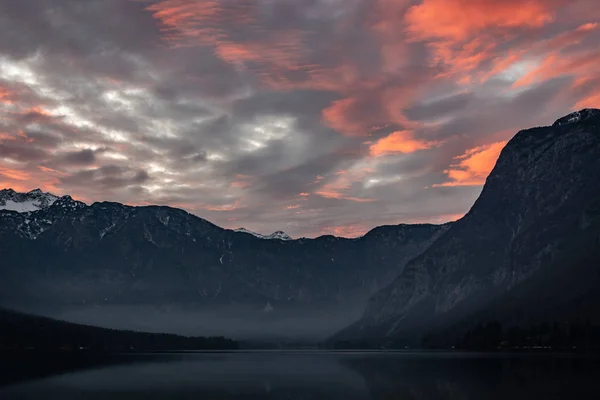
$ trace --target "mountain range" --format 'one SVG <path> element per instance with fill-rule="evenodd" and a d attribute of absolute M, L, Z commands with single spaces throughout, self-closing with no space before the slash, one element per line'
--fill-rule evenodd
<path fill-rule="evenodd" d="M 293 240 L 280 231 L 266 237 L 242 229 L 236 231 L 224 229 L 182 210 L 159 206 L 133 207 L 105 201 L 87 205 L 68 196 L 59 197 L 36 190 L 28 193 L 0 190 L 0 302 L 2 306 L 68 320 L 112 327 L 202 335 L 225 335 L 236 338 L 289 337 L 324 338 L 331 335 L 331 341 L 375 341 L 379 343 L 415 343 L 425 335 L 440 341 L 459 335 L 481 323 L 496 321 L 508 326 L 586 320 L 599 321 L 600 292 L 600 110 L 585 109 L 558 119 L 553 125 L 520 131 L 507 143 L 473 207 L 461 220 L 443 225 L 401 225 L 377 227 L 361 238 L 349 239 L 330 236 Z"/>
<path fill-rule="evenodd" d="M 3 261 L 0 270 L 0 303 L 8 308 L 77 322 L 118 328 L 200 335 L 224 335 L 237 338 L 287 337 L 322 338 L 342 328 L 360 316 L 369 297 L 388 284 L 402 271 L 405 263 L 423 251 L 448 229 L 448 225 L 403 225 L 378 227 L 361 238 L 349 239 L 330 236 L 293 240 L 279 233 L 266 237 L 250 233 L 223 229 L 205 220 L 179 209 L 153 206 L 133 207 L 117 203 L 101 202 L 88 205 L 66 196 L 58 197 L 35 190 L 26 194 L 3 189 L 0 193 L 0 201 L 14 208 L 0 210 L 0 256 Z M 51 199 L 33 211 L 21 212 L 26 204 L 40 204 L 39 197 Z"/>

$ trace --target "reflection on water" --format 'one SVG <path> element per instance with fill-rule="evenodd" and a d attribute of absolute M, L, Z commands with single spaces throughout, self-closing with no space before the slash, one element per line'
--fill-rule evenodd
<path fill-rule="evenodd" d="M 56 398 L 115 399 L 186 399 L 190 398 L 225 399 L 458 399 L 600 399 L 600 358 L 566 355 L 521 355 L 408 352 L 397 353 L 349 352 L 338 353 L 296 352 L 237 352 L 232 353 L 200 353 L 129 355 L 81 359 L 74 362 L 63 359 L 28 360 L 26 370 L 17 368 L 25 362 L 22 358 L 2 363 L 11 368 L 12 375 L 4 375 L 5 386 L 0 387 L 0 399 Z M 36 360 L 35 369 L 29 366 Z"/>

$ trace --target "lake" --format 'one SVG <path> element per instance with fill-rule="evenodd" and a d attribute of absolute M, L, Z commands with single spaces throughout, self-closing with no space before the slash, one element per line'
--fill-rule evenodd
<path fill-rule="evenodd" d="M 592 356 L 557 354 L 496 354 L 445 352 L 350 352 L 270 351 L 242 352 L 223 352 L 113 355 L 100 357 L 88 355 L 46 357 L 22 356 L 0 360 L 0 399 L 157 399 L 417 399 L 421 400 L 438 399 L 500 399 L 505 400 L 534 399 L 600 399 L 600 358 Z"/>

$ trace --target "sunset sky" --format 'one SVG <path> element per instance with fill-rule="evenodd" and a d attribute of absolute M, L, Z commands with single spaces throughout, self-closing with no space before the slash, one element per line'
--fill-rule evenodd
<path fill-rule="evenodd" d="M 600 5 L 597 0 L 67 0 L 24 1 L 0 0 L 0 186 L 27 191 L 38 187 L 59 195 L 68 194 L 89 203 L 105 199 L 134 205 L 157 204 L 180 207 L 226 228 L 243 227 L 266 234 L 281 229 L 293 236 L 359 235 L 380 224 L 454 221 L 470 208 L 504 144 L 520 129 L 548 124 L 573 110 L 600 106 Z"/>

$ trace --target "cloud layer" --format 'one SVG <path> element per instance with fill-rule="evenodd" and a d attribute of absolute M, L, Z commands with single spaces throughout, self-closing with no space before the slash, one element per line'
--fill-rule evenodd
<path fill-rule="evenodd" d="M 228 228 L 244 227 L 264 233 L 281 229 L 296 237 L 325 234 L 358 235 L 379 224 L 446 221 L 463 216 L 476 198 L 504 143 L 521 128 L 546 124 L 576 108 L 600 106 L 600 13 L 595 0 L 247 0 L 63 0 L 48 2 L 19 2 L 0 0 L 0 186 L 26 191 L 36 187 L 88 201 L 110 200 L 133 204 L 162 204 L 180 207 Z"/>

